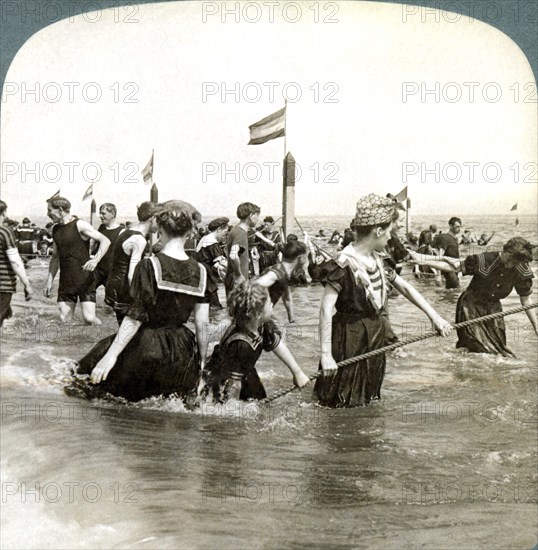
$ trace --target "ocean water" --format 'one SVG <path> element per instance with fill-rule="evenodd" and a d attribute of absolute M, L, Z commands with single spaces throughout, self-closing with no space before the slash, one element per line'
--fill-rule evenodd
<path fill-rule="evenodd" d="M 210 405 L 188 412 L 177 399 L 151 399 L 135 404 L 80 400 L 63 394 L 63 385 L 70 366 L 100 338 L 116 330 L 115 319 L 98 295 L 98 312 L 103 322 L 101 329 L 59 324 L 55 301 L 40 296 L 27 304 L 19 292 L 14 298 L 14 318 L 5 322 L 0 336 L 1 456 L 1 548 L 414 548 L 533 548 L 538 538 L 537 490 L 538 484 L 537 340 L 524 313 L 507 317 L 508 339 L 517 359 L 469 353 L 454 348 L 456 337 L 434 338 L 401 348 L 389 355 L 381 400 L 361 409 L 329 410 L 316 406 L 309 386 L 266 405 L 230 402 L 223 408 Z M 307 374 L 316 372 L 319 353 L 317 322 L 322 287 L 317 284 L 293 290 L 298 325 L 285 326 L 286 312 L 280 303 L 274 310 L 290 348 Z M 390 299 L 391 321 L 400 339 L 431 329 L 426 317 L 400 295 Z M 407 266 L 402 273 L 446 319 L 453 321 L 458 292 L 441 289 L 430 279 L 415 279 Z M 478 234 L 497 231 L 491 245 L 497 248 L 515 233 L 514 216 L 469 218 L 462 220 Z M 273 354 L 263 354 L 258 371 L 269 393 L 291 384 L 289 373 Z M 306 231 L 344 229 L 347 218 L 327 217 L 298 219 Z M 44 287 L 48 264 L 40 259 L 32 261 L 29 274 L 37 291 Z M 538 242 L 536 218 L 520 217 L 519 234 Z M 214 344 L 225 325 L 225 314 L 217 312 L 207 333 Z M 434 223 L 445 229 L 444 218 L 415 218 L 412 230 Z M 505 311 L 520 304 L 514 292 L 502 302 Z"/>

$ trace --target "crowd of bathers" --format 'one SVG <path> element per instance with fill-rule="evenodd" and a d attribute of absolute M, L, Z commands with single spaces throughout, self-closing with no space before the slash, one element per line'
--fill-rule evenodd
<path fill-rule="evenodd" d="M 388 296 L 396 291 L 425 313 L 439 333 L 446 337 L 453 328 L 400 273 L 404 260 L 423 270 L 433 269 L 445 275 L 447 288 L 459 287 L 458 272 L 473 278 L 457 302 L 456 322 L 501 310 L 500 301 L 515 288 L 525 306 L 532 291 L 532 244 L 520 237 L 511 238 L 500 251 L 468 255 L 464 261 L 459 259 L 461 218 L 451 217 L 448 232 L 437 234 L 434 226 L 422 232 L 415 251 L 411 242 L 402 243 L 398 237 L 403 207 L 394 197 L 371 194 L 359 199 L 348 230 L 349 243 L 336 243 L 336 253 L 330 253 L 304 231 L 301 240 L 295 234 L 281 235 L 272 217 L 266 216 L 260 226 L 261 208 L 250 202 L 239 203 L 235 226 L 224 216 L 213 219 L 200 231 L 202 215 L 193 205 L 179 199 L 159 203 L 145 202 L 137 207 L 137 222 L 126 227 L 118 223 L 116 205 L 104 202 L 98 211 L 102 222 L 98 229 L 72 214 L 69 199 L 56 196 L 47 201 L 47 214 L 52 223 L 52 251 L 44 293 L 50 299 L 58 272 L 57 302 L 62 322 L 72 321 L 79 302 L 85 323 L 102 324 L 96 316 L 96 288 L 104 286 L 106 303 L 115 311 L 119 331 L 101 340 L 77 362 L 76 376 L 85 377 L 85 384 L 72 386 L 89 396 L 104 393 L 135 401 L 148 397 L 176 395 L 185 399 L 204 396 L 222 403 L 235 394 L 239 399 L 262 399 L 267 395 L 255 367 L 262 351 L 272 351 L 290 369 L 295 384 L 301 388 L 309 382 L 273 320 L 273 308 L 282 299 L 290 324 L 296 321 L 291 285 L 312 280 L 323 284 L 319 315 L 320 371 L 313 391 L 319 403 L 332 407 L 366 405 L 373 399 L 379 399 L 386 366 L 384 352 L 364 360 L 360 355 L 382 348 L 397 339 L 390 322 Z M 19 277 L 29 300 L 34 294 L 11 231 L 0 223 L 0 293 L 2 322 L 12 315 L 10 304 Z M 505 325 L 500 320 L 458 331 L 458 346 L 474 352 L 512 354 L 506 344 Z M 209 307 L 223 309 L 218 290 L 223 282 L 230 324 L 211 355 L 208 351 Z M 6 221 L 7 204 L 0 200 L 0 222 Z M 534 330 L 538 331 L 533 308 L 526 311 Z M 338 362 L 352 358 L 357 360 L 340 368 Z M 194 332 L 185 324 L 192 319 Z"/>

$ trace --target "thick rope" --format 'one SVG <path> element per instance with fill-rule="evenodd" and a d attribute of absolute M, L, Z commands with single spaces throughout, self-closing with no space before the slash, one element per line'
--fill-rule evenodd
<path fill-rule="evenodd" d="M 310 239 L 310 241 L 315 248 L 323 255 L 324 255 L 326 259 L 328 259 L 332 258 L 332 254 L 331 254 L 325 250 L 314 241 Z M 295 217 L 294 219 L 300 230 L 304 233 L 305 233 L 304 229 L 302 227 L 299 222 Z"/>
<path fill-rule="evenodd" d="M 347 359 L 337 363 L 337 367 L 339 368 L 356 363 L 361 360 L 369 359 L 375 356 L 386 353 L 407 345 L 439 335 L 437 331 L 429 331 L 420 336 L 412 337 L 403 341 L 396 342 L 387 346 Z M 538 304 L 530 304 L 525 306 L 521 306 L 507 311 L 503 311 L 491 314 L 481 317 L 465 321 L 452 325 L 455 329 L 469 326 L 474 324 L 492 320 L 532 309 L 538 307 Z M 295 390 L 300 389 L 294 385 L 287 388 L 275 391 L 272 395 L 260 400 L 261 403 L 269 403 Z M 308 377 L 311 382 L 316 379 L 323 373 L 319 369 L 317 372 Z"/>

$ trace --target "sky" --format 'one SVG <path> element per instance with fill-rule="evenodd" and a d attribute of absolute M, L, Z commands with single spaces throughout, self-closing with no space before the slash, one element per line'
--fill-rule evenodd
<path fill-rule="evenodd" d="M 515 202 L 521 215 L 537 213 L 537 93 L 530 65 L 517 45 L 497 29 L 477 20 L 441 13 L 438 18 L 404 12 L 410 8 L 392 4 L 337 2 L 281 2 L 271 11 L 266 3 L 211 2 L 180 2 L 117 8 L 90 13 L 53 24 L 31 37 L 14 59 L 4 83 L 0 132 L 1 196 L 8 203 L 10 216 L 45 214 L 45 200 L 58 190 L 72 202 L 74 214 L 88 215 L 90 202 L 81 200 L 93 178 L 96 203 L 114 202 L 121 217 L 134 217 L 136 204 L 149 199 L 149 187 L 143 184 L 140 172 L 154 151 L 154 177 L 161 201 L 174 198 L 190 201 L 205 215 L 233 214 L 239 202 L 250 201 L 262 206 L 262 214 L 280 215 L 282 198 L 281 164 L 285 150 L 293 153 L 302 173 L 296 184 L 296 215 L 353 215 L 357 198 L 370 193 L 397 193 L 407 185 L 414 214 L 507 214 Z M 287 96 L 286 137 L 249 147 L 249 125 L 282 108 Z"/>

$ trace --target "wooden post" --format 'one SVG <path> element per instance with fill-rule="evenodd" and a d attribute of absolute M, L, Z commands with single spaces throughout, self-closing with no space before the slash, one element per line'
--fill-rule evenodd
<path fill-rule="evenodd" d="M 94 219 L 96 211 L 96 203 L 95 199 L 92 199 L 91 203 L 90 218 L 90 225 L 94 226 L 93 225 L 94 223 Z"/>
<path fill-rule="evenodd" d="M 158 203 L 158 189 L 155 183 L 153 183 L 153 184 L 150 191 L 150 201 L 157 203 Z"/>
<path fill-rule="evenodd" d="M 293 227 L 295 215 L 295 183 L 296 165 L 295 160 L 291 152 L 288 152 L 284 159 L 283 180 L 283 208 L 282 213 L 283 219 L 282 226 L 285 239 L 291 233 L 293 232 Z"/>
<path fill-rule="evenodd" d="M 153 184 L 150 191 L 150 201 L 156 203 L 158 203 L 158 189 L 155 182 Z M 151 235 L 150 233 L 150 238 L 149 242 L 151 248 L 152 247 L 157 243 L 158 237 L 157 233 L 153 233 Z"/>

